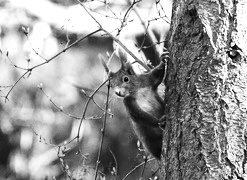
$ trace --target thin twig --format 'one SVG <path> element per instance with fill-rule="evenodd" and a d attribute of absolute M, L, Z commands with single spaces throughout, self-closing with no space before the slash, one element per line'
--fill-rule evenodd
<path fill-rule="evenodd" d="M 116 179 L 117 180 L 118 180 L 118 166 L 116 158 L 114 154 L 111 150 L 110 148 L 109 150 L 110 152 L 113 157 L 115 164 L 115 168 L 114 175 Z"/>
<path fill-rule="evenodd" d="M 82 123 L 85 118 L 86 113 L 89 103 L 93 97 L 99 90 L 105 83 L 106 85 L 107 80 L 108 81 L 110 80 L 109 79 L 105 80 L 102 84 L 100 84 L 98 88 L 95 89 L 93 93 L 89 96 L 89 98 L 86 103 L 84 107 L 84 109 L 81 117 L 79 126 L 78 131 L 76 138 L 78 138 L 78 142 L 79 144 L 80 131 Z M 106 112 L 105 114 L 107 114 Z"/>
<path fill-rule="evenodd" d="M 104 139 L 105 131 L 107 117 L 107 113 L 106 112 L 105 114 L 103 124 L 103 126 L 101 130 L 102 135 L 101 137 L 100 146 L 98 154 L 98 156 L 96 164 L 95 173 L 95 177 L 94 179 L 96 180 L 97 178 L 98 168 L 100 163 L 100 159 L 102 151 Z M 108 84 L 107 97 L 106 101 L 105 112 L 109 111 L 108 110 L 108 108 L 109 102 L 108 104 L 109 99 L 110 85 L 110 78 Z"/>
<path fill-rule="evenodd" d="M 90 88 L 79 86 L 73 83 L 70 83 L 72 86 L 76 88 L 81 90 L 82 94 L 87 98 L 90 98 L 89 94 L 88 96 L 86 92 L 88 91 L 89 92 L 93 92 L 94 90 Z M 104 109 L 93 99 L 92 98 L 93 103 L 103 112 L 104 112 Z M 106 96 L 106 92 L 102 91 L 98 91 L 97 94 L 99 95 Z M 108 113 L 110 113 L 109 111 Z"/>
<path fill-rule="evenodd" d="M 144 163 L 141 174 L 140 179 L 141 180 L 142 180 L 145 170 L 145 169 L 147 162 L 148 159 L 147 156 L 145 156 Z"/>
<path fill-rule="evenodd" d="M 97 32 L 101 31 L 101 29 L 98 29 L 81 38 L 76 41 L 68 46 L 58 53 L 49 59 L 48 58 L 47 62 L 44 62 L 33 67 L 30 69 L 33 69 L 48 63 L 52 60 L 59 56 L 61 54 L 65 52 L 73 46 L 77 44 L 83 40 L 93 35 L 94 34 L 99 33 Z"/>
<path fill-rule="evenodd" d="M 158 13 L 160 17 L 162 17 L 163 20 L 169 24 L 171 24 L 171 21 L 166 14 L 166 13 L 163 7 L 160 3 L 159 1 L 157 4 L 156 2 L 156 8 Z M 160 13 L 157 6 L 158 4 L 162 10 L 164 14 L 164 16 L 160 16 Z"/>
<path fill-rule="evenodd" d="M 93 98 L 94 96 L 99 90 L 109 79 L 108 79 L 101 84 L 99 86 L 89 97 L 88 95 L 88 99 L 85 105 L 84 109 L 83 114 L 80 119 L 80 123 L 78 128 L 78 132 L 77 136 L 62 145 L 57 146 L 60 150 L 60 148 L 65 146 L 71 143 L 76 140 L 77 140 L 78 144 L 79 144 L 80 135 L 80 131 L 82 123 L 83 120 L 90 119 L 99 119 L 99 117 L 84 117 L 86 116 L 86 112 L 90 101 L 94 101 Z M 42 91 L 47 97 L 50 101 L 58 110 L 63 111 L 62 108 L 55 104 L 49 96 L 43 91 L 42 86 L 39 87 Z M 105 117 L 108 113 L 111 117 L 113 115 L 107 111 L 108 110 L 108 106 L 105 111 L 104 109 L 103 112 L 104 110 L 104 112 Z M 65 114 L 68 115 L 70 117 L 72 117 L 76 119 L 78 118 L 69 114 Z M 107 95 L 109 98 L 109 89 Z M 86 158 L 83 154 L 82 156 Z M 109 102 L 109 101 L 110 100 L 106 101 Z"/>
<path fill-rule="evenodd" d="M 102 26 L 97 20 L 88 10 L 79 0 L 77 0 L 78 2 L 88 14 L 98 25 L 100 30 L 104 32 L 118 44 L 130 55 L 134 58 L 136 62 L 137 62 L 145 68 L 145 69 L 149 71 L 150 70 L 151 70 L 148 66 L 136 57 L 122 42 L 115 37 L 109 32 L 102 27 Z M 136 3 L 139 2 L 138 0 Z"/>
<path fill-rule="evenodd" d="M 31 70 L 27 70 L 24 74 L 22 74 L 12 86 L 5 97 L 5 101 L 6 103 L 8 99 L 9 101 L 8 97 L 10 93 L 13 89 L 18 83 L 21 79 L 25 77 L 25 75 L 28 75 L 26 74 L 31 73 Z"/>
<path fill-rule="evenodd" d="M 139 3 L 141 0 L 135 1 L 137 0 L 133 0 L 133 1 L 130 6 L 127 10 L 124 16 L 123 20 L 121 24 L 120 30 L 119 30 L 118 34 L 119 34 L 121 30 L 121 28 L 122 30 L 125 25 L 125 23 L 130 13 L 130 10 L 132 10 L 135 4 Z M 129 3 L 130 5 L 130 0 Z"/>
<path fill-rule="evenodd" d="M 80 7 L 84 7 L 83 8 L 92 19 L 97 23 L 100 28 L 102 28 L 102 26 L 97 20 L 88 10 L 80 0 L 77 0 L 77 2 L 82 6 Z"/>
<path fill-rule="evenodd" d="M 145 161 L 134 167 L 130 172 L 126 174 L 122 180 L 126 180 L 128 177 L 129 176 L 137 169 L 146 163 L 150 162 L 151 161 L 155 160 L 155 158 L 150 158 L 152 159 L 148 159 L 145 163 Z"/>
<path fill-rule="evenodd" d="M 110 33 L 106 30 L 102 28 L 101 30 L 104 32 L 110 37 L 125 50 L 128 54 L 132 56 L 136 62 L 143 66 L 146 70 L 150 71 L 151 69 L 144 63 L 135 56 L 124 44 Z"/>
<path fill-rule="evenodd" d="M 5 86 L 0 86 L 0 91 L 3 91 L 8 88 L 12 87 L 12 85 L 7 85 Z"/>
<path fill-rule="evenodd" d="M 62 106 L 57 105 L 52 99 L 43 89 L 42 85 L 39 85 L 38 87 L 41 91 L 48 99 L 57 110 L 63 113 L 67 116 L 74 119 L 79 120 L 80 120 L 80 117 L 77 117 L 68 113 L 64 111 Z"/>
<path fill-rule="evenodd" d="M 5 64 L 6 63 L 14 67 L 15 68 L 23 70 L 27 70 L 27 68 L 24 68 L 19 66 L 15 64 L 14 63 L 9 56 L 9 54 L 8 50 L 6 54 L 3 54 L 2 50 L 0 53 L 4 56 L 8 58 L 7 59 L 9 62 L 6 61 L 6 59 L 7 58 L 2 58 L 5 60 Z"/>
<path fill-rule="evenodd" d="M 144 44 L 147 36 L 149 37 L 149 41 L 150 40 L 152 45 L 156 44 L 154 43 L 157 42 L 157 39 L 154 34 L 152 30 L 150 30 L 149 26 L 150 24 L 148 20 L 147 27 L 141 18 L 138 12 L 135 10 L 136 13 L 142 23 L 143 27 L 145 31 L 144 37 L 142 43 L 140 47 L 140 50 L 143 49 Z M 151 46 L 149 47 L 153 47 L 155 56 L 154 61 L 155 61 L 155 65 L 156 65 L 160 62 L 157 61 L 159 61 L 159 57 L 161 52 L 159 52 L 159 48 L 156 48 L 156 46 Z"/>
<path fill-rule="evenodd" d="M 26 35 L 27 41 L 28 41 L 30 46 L 37 56 L 38 56 L 42 59 L 46 61 L 48 61 L 48 59 L 47 59 L 38 53 L 33 47 L 28 36 L 28 33 L 24 33 L 25 37 Z"/>
<path fill-rule="evenodd" d="M 31 127 L 30 125 L 30 128 L 33 134 L 38 138 L 40 143 L 42 143 L 46 145 L 48 145 L 54 148 L 55 148 L 58 146 L 56 145 L 55 144 L 51 142 L 51 139 L 50 142 L 46 142 L 48 141 L 43 137 L 42 136 L 42 135 L 37 132 L 32 125 Z"/>

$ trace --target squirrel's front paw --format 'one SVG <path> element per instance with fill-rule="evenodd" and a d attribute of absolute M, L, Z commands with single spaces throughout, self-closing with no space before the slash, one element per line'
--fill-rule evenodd
<path fill-rule="evenodd" d="M 158 124 L 161 129 L 164 130 L 164 129 L 166 125 L 166 117 L 168 116 L 164 115 L 159 119 L 160 121 Z"/>
<path fill-rule="evenodd" d="M 164 49 L 160 57 L 161 62 L 164 62 L 166 64 L 168 60 L 170 60 L 169 52 L 164 46 Z"/>

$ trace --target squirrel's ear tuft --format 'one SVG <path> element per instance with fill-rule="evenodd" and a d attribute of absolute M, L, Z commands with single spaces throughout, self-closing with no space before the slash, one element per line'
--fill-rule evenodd
<path fill-rule="evenodd" d="M 123 48 L 122 49 L 119 45 L 117 46 L 116 47 L 116 53 L 119 58 L 121 62 L 122 67 L 128 62 L 127 59 L 127 54 Z"/>
<path fill-rule="evenodd" d="M 113 77 L 115 73 L 114 73 L 111 71 L 109 71 L 108 76 L 108 78 L 113 78 Z"/>
<path fill-rule="evenodd" d="M 127 54 L 124 50 L 119 48 L 118 51 L 118 55 L 121 61 L 121 63 L 125 63 L 128 62 L 127 59 Z"/>
<path fill-rule="evenodd" d="M 125 50 L 119 46 L 118 45 L 116 49 L 117 53 L 117 54 L 120 59 L 121 65 L 121 69 L 128 73 L 130 75 L 134 75 L 135 73 L 131 65 L 128 61 L 128 56 Z"/>
<path fill-rule="evenodd" d="M 131 64 L 128 62 L 126 63 L 122 66 L 122 69 L 128 73 L 130 75 L 135 75 L 135 73 L 133 69 Z"/>

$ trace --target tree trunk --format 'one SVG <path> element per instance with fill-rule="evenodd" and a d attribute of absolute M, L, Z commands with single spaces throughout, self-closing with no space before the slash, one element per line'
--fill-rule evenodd
<path fill-rule="evenodd" d="M 234 0 L 216 1 L 206 0 L 196 1 L 174 0 L 171 27 L 169 38 L 169 44 L 168 48 L 171 53 L 171 60 L 168 64 L 167 76 L 165 80 L 166 88 L 166 94 L 165 98 L 166 106 L 165 112 L 166 116 L 166 125 L 164 129 L 163 141 L 162 164 L 161 162 L 163 180 L 188 180 L 197 179 L 218 180 L 247 179 L 247 151 L 246 147 L 247 139 L 246 129 L 247 123 L 247 66 L 246 62 L 247 46 L 247 40 L 246 36 L 247 30 L 247 4 L 246 0 Z"/>

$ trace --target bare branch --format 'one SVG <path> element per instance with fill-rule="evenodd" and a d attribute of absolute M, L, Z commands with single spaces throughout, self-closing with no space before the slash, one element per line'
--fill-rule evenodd
<path fill-rule="evenodd" d="M 105 113 L 103 124 L 103 126 L 101 130 L 102 135 L 101 137 L 100 146 L 98 154 L 98 156 L 96 164 L 95 173 L 95 177 L 94 179 L 96 180 L 97 178 L 98 171 L 98 167 L 100 163 L 100 159 L 102 151 L 104 139 L 105 131 L 107 117 L 107 113 Z M 108 110 L 109 100 L 110 84 L 110 78 L 108 84 L 107 97 L 106 101 L 105 112 L 109 111 Z"/>
<path fill-rule="evenodd" d="M 98 88 L 96 88 L 94 92 L 89 96 L 89 98 L 86 103 L 84 107 L 84 109 L 81 117 L 80 122 L 78 129 L 78 132 L 76 138 L 78 139 L 78 143 L 79 143 L 80 131 L 82 123 L 85 118 L 86 113 L 89 103 L 92 99 L 94 95 L 98 92 L 101 87 L 103 87 L 103 85 L 107 84 L 105 83 L 109 81 L 109 79 L 106 80 L 102 83 L 100 84 Z M 107 114 L 106 112 L 105 114 Z"/>
<path fill-rule="evenodd" d="M 5 103 L 6 102 L 9 100 L 8 97 L 10 93 L 13 89 L 18 83 L 21 79 L 25 77 L 25 75 L 28 75 L 26 74 L 31 73 L 31 70 L 27 70 L 24 74 L 22 74 L 12 86 L 5 96 L 4 95 L 5 99 Z"/>
<path fill-rule="evenodd" d="M 28 33 L 24 32 L 24 36 L 25 35 L 30 46 L 37 56 L 38 56 L 42 59 L 46 61 L 48 61 L 48 59 L 47 59 L 38 53 L 33 47 L 28 36 Z"/>
<path fill-rule="evenodd" d="M 142 179 L 144 175 L 145 170 L 148 158 L 146 155 L 144 159 L 144 164 L 142 170 L 141 175 L 139 179 Z"/>
<path fill-rule="evenodd" d="M 114 171 L 114 175 L 116 179 L 117 180 L 118 180 L 118 166 L 116 158 L 114 154 L 111 150 L 110 148 L 109 150 L 110 152 L 113 157 L 115 163 L 115 167 L 116 166 Z"/>
<path fill-rule="evenodd" d="M 80 118 L 81 117 L 77 117 L 68 113 L 64 111 L 63 107 L 56 104 L 52 99 L 43 89 L 43 85 L 41 84 L 39 85 L 38 86 L 38 87 L 41 91 L 47 98 L 54 106 L 57 110 L 61 112 L 67 116 L 74 119 L 79 120 Z"/>
<path fill-rule="evenodd" d="M 135 56 L 121 41 L 115 37 L 109 32 L 102 27 L 102 26 L 97 20 L 88 10 L 79 0 L 77 0 L 81 6 L 98 25 L 100 29 L 100 30 L 104 32 L 118 44 L 129 54 L 134 58 L 136 62 L 137 62 L 141 65 L 147 70 L 150 70 L 150 68 L 144 63 Z M 140 1 L 136 1 L 134 2 L 138 2 Z"/>
<path fill-rule="evenodd" d="M 100 29 L 103 31 L 110 37 L 118 44 L 129 54 L 134 58 L 136 62 L 143 66 L 145 69 L 149 71 L 150 69 L 149 67 L 135 56 L 124 44 L 110 33 L 104 29 Z"/>
<path fill-rule="evenodd" d="M 122 180 L 126 180 L 128 177 L 129 176 L 137 169 L 148 162 L 155 160 L 155 158 L 150 158 L 152 159 L 148 159 L 148 160 L 141 163 L 140 164 L 135 166 L 131 171 L 126 174 Z"/>
<path fill-rule="evenodd" d="M 135 1 L 137 0 L 133 0 L 133 1 L 130 6 L 127 10 L 122 21 L 121 26 L 119 29 L 118 34 L 117 34 L 118 36 L 121 30 L 122 30 L 125 25 L 126 27 L 126 22 L 131 10 L 133 9 L 134 5 L 141 1 L 142 0 Z M 130 1 L 127 2 L 130 4 Z"/>

